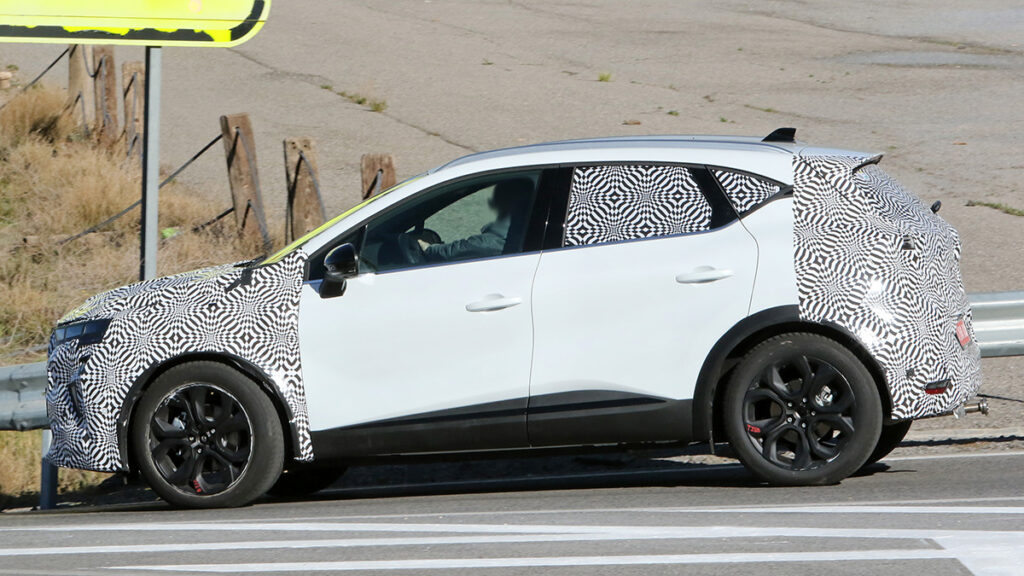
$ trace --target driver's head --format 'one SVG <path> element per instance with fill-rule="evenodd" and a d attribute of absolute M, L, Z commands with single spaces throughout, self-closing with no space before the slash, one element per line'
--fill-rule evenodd
<path fill-rule="evenodd" d="M 525 178 L 517 178 L 498 182 L 495 186 L 489 203 L 491 208 L 495 210 L 499 218 L 512 214 L 531 197 L 534 186 L 532 180 Z"/>

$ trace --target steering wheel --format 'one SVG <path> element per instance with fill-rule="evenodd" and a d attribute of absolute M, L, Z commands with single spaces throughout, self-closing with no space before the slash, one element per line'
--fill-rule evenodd
<path fill-rule="evenodd" d="M 423 251 L 419 245 L 416 233 L 402 233 L 397 236 L 398 251 L 405 265 L 413 265 L 421 264 L 427 261 Z"/>

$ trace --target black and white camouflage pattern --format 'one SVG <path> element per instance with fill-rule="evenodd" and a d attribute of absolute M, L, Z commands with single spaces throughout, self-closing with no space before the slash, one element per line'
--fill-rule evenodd
<path fill-rule="evenodd" d="M 800 156 L 794 160 L 794 225 L 795 267 L 801 317 L 808 321 L 841 325 L 857 337 L 884 370 L 892 400 L 893 419 L 916 418 L 950 412 L 974 394 L 980 385 L 980 351 L 974 339 L 970 308 L 959 270 L 961 246 L 957 231 L 871 162 L 878 160 L 860 156 Z M 925 384 L 950 379 L 951 386 L 945 394 L 925 394 Z M 962 318 L 973 341 L 962 348 L 954 330 Z"/>
<path fill-rule="evenodd" d="M 299 442 L 297 459 L 309 461 L 313 457 L 304 389 L 302 385 L 298 335 L 298 310 L 305 254 L 299 249 L 277 263 L 247 270 L 230 264 L 134 284 L 97 295 L 61 319 L 61 323 L 104 318 L 112 320 L 101 343 L 79 347 L 76 340 L 51 348 L 48 369 L 49 384 L 46 400 L 54 440 L 47 458 L 56 465 L 110 472 L 126 469 L 118 445 L 116 424 L 129 389 L 146 369 L 182 354 L 208 352 L 235 355 L 253 364 L 269 376 L 287 403 Z"/>
<path fill-rule="evenodd" d="M 741 216 L 750 211 L 781 192 L 781 186 L 770 181 L 734 171 L 712 168 L 711 170 L 737 213 Z"/>
<path fill-rule="evenodd" d="M 668 166 L 613 165 L 575 168 L 571 187 L 565 231 L 565 246 L 586 245 L 680 234 L 706 230 L 710 227 L 712 208 L 689 170 L 685 167 Z"/>

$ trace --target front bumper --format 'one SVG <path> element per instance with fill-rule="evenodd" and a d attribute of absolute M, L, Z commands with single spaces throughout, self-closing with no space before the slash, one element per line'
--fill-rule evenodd
<path fill-rule="evenodd" d="M 101 370 L 92 361 L 98 345 L 79 346 L 78 341 L 72 341 L 51 349 L 47 365 L 48 383 L 46 394 L 47 413 L 53 437 L 51 447 L 46 456 L 48 461 L 57 466 L 115 473 L 127 469 L 119 450 L 117 419 L 120 414 L 124 395 L 124 387 L 116 381 L 114 372 Z"/>

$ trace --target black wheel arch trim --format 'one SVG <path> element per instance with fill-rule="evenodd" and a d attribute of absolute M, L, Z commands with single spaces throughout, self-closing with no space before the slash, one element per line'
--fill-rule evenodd
<path fill-rule="evenodd" d="M 164 372 L 179 365 L 196 361 L 207 361 L 220 363 L 236 369 L 250 378 L 271 398 L 280 419 L 285 426 L 286 443 L 290 448 L 287 459 L 293 458 L 300 450 L 298 433 L 293 421 L 293 413 L 282 393 L 263 370 L 243 358 L 233 354 L 221 352 L 187 352 L 155 363 L 138 376 L 131 386 L 122 403 L 116 422 L 118 447 L 124 472 L 134 472 L 128 445 L 128 437 L 135 408 L 149 386 Z"/>
<path fill-rule="evenodd" d="M 863 362 L 873 377 L 882 400 L 885 423 L 890 420 L 892 402 L 884 371 L 855 335 L 844 327 L 831 323 L 819 323 L 800 319 L 798 305 L 786 305 L 762 310 L 743 319 L 721 337 L 708 355 L 699 373 L 693 404 L 693 441 L 713 441 L 718 424 L 715 412 L 722 388 L 720 384 L 747 351 L 766 339 L 787 332 L 809 332 L 832 338 L 845 346 Z"/>

